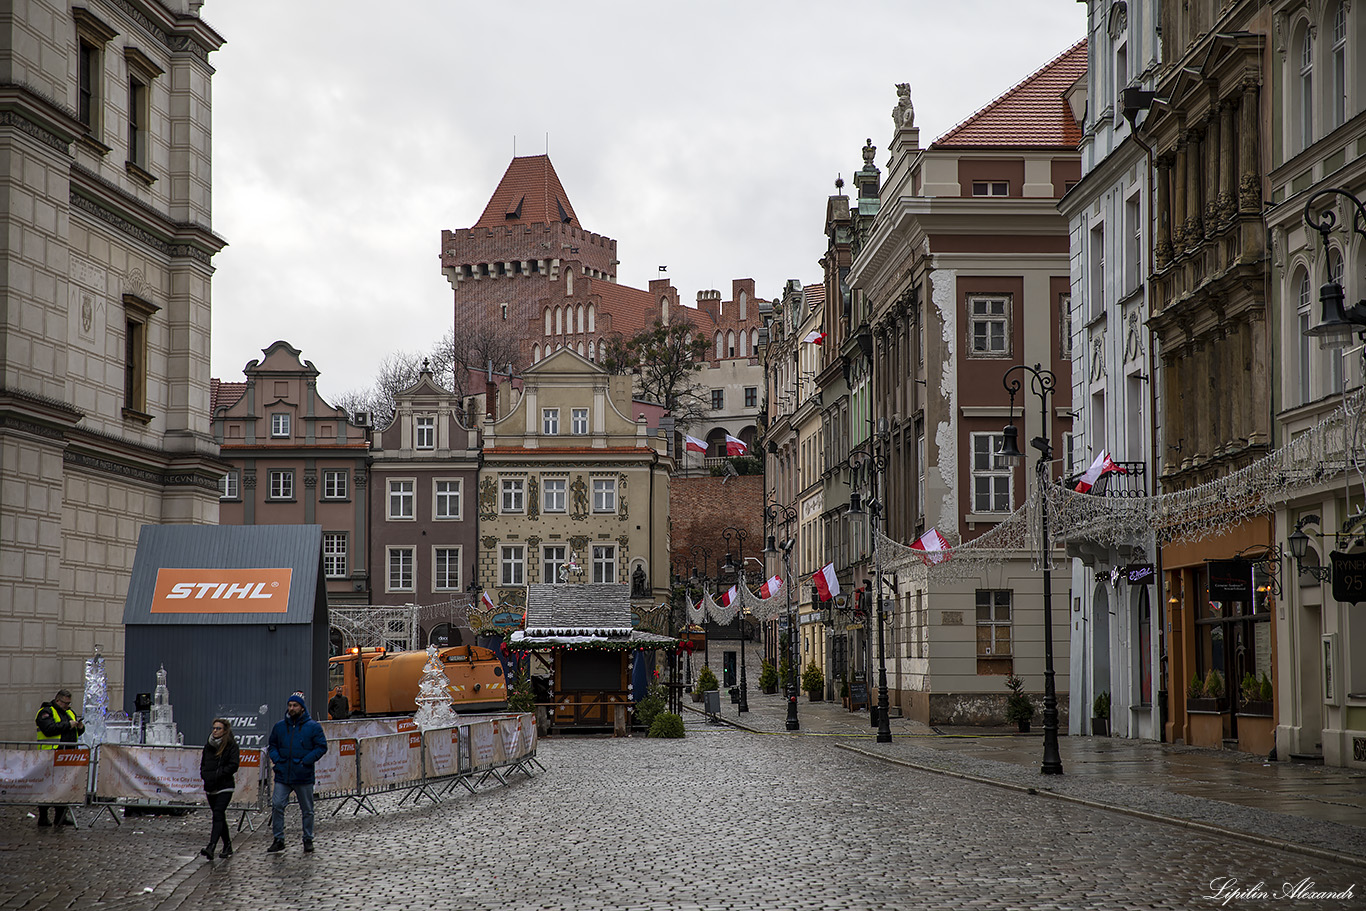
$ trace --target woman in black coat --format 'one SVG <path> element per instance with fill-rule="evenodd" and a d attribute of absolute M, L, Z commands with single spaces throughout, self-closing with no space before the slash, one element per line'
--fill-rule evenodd
<path fill-rule="evenodd" d="M 226 817 L 226 809 L 232 798 L 235 787 L 234 777 L 240 764 L 240 751 L 232 732 L 230 722 L 223 718 L 215 718 L 213 722 L 210 736 L 204 747 L 201 763 L 201 775 L 212 815 L 212 824 L 209 844 L 199 853 L 209 859 L 213 859 L 215 847 L 221 837 L 222 849 L 219 856 L 226 858 L 233 854 Z"/>

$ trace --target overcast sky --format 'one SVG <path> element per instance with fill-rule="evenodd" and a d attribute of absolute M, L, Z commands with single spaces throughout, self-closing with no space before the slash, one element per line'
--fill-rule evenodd
<path fill-rule="evenodd" d="M 778 297 L 785 279 L 819 280 L 825 201 L 840 174 L 849 182 L 869 137 L 885 174 L 896 83 L 909 82 L 924 146 L 1083 37 L 1086 6 L 1073 0 L 867 0 L 857 3 L 751 0 L 443 2 L 348 0 L 207 0 L 202 14 L 227 40 L 213 62 L 214 228 L 230 245 L 215 257 L 212 375 L 240 382 L 243 366 L 277 338 L 289 341 L 319 368 L 325 399 L 368 385 L 386 353 L 427 350 L 452 324 L 453 294 L 439 267 L 440 231 L 473 225 L 514 154 L 549 154 L 583 227 L 618 240 L 619 282 L 643 289 L 662 265 L 686 302 L 707 288 L 729 293 L 731 278 L 754 277 L 759 297 Z"/>

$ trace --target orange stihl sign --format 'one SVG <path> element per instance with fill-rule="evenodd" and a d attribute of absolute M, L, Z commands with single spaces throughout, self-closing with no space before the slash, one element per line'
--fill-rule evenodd
<path fill-rule="evenodd" d="M 158 571 L 150 612 L 154 613 L 285 613 L 287 610 L 292 568 L 237 569 L 205 569 L 163 568 Z"/>

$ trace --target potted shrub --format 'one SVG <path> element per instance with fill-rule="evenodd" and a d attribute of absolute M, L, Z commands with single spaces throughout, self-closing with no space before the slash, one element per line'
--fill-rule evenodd
<path fill-rule="evenodd" d="M 1103 691 L 1095 697 L 1093 704 L 1092 733 L 1097 736 L 1110 736 L 1110 695 L 1107 691 Z"/>
<path fill-rule="evenodd" d="M 824 686 L 824 679 L 822 671 L 815 663 L 813 659 L 802 674 L 802 687 L 807 693 L 811 702 L 822 701 Z"/>
<path fill-rule="evenodd" d="M 1027 695 L 1023 692 L 1024 682 L 1019 676 L 1012 674 L 1006 678 L 1005 684 L 1010 692 L 1007 698 L 1005 714 L 1007 722 L 1017 724 L 1019 732 L 1028 733 L 1030 729 L 1030 723 L 1035 713 L 1035 707 Z"/>
<path fill-rule="evenodd" d="M 709 666 L 704 665 L 699 673 L 695 682 L 693 693 L 693 701 L 699 703 L 703 701 L 703 694 L 708 691 L 719 689 L 719 682 L 716 676 Z"/>
<path fill-rule="evenodd" d="M 778 674 L 777 670 L 772 662 L 766 659 L 762 662 L 759 682 L 762 692 L 766 694 L 776 694 L 778 685 Z"/>
<path fill-rule="evenodd" d="M 1268 716 L 1272 715 L 1273 694 L 1271 681 L 1265 673 L 1259 678 L 1249 673 L 1244 676 L 1240 686 L 1242 704 L 1239 710 L 1239 715 L 1258 716 Z"/>
<path fill-rule="evenodd" d="M 1189 712 L 1206 713 L 1217 713 L 1222 711 L 1225 691 L 1223 677 L 1220 672 L 1212 669 L 1202 678 L 1196 673 L 1187 687 L 1187 708 Z"/>

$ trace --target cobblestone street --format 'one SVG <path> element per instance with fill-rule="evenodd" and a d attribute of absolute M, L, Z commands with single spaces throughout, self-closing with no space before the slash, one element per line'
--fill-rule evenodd
<path fill-rule="evenodd" d="M 685 740 L 558 738 L 543 740 L 539 755 L 547 770 L 512 784 L 413 808 L 386 797 L 377 816 L 330 815 L 334 804 L 320 804 L 316 855 L 302 854 L 297 813 L 287 822 L 287 852 L 267 857 L 268 829 L 237 836 L 233 858 L 207 862 L 196 854 L 208 830 L 207 816 L 131 818 L 118 828 L 107 816 L 90 829 L 39 830 L 16 809 L 6 808 L 0 828 L 0 908 L 235 907 L 303 908 L 635 909 L 1168 908 L 1219 907 L 1210 883 L 1232 877 L 1242 889 L 1262 884 L 1270 895 L 1308 878 L 1319 891 L 1353 889 L 1353 899 L 1234 899 L 1224 907 L 1360 908 L 1363 866 L 1336 862 L 893 764 L 839 748 L 840 738 L 761 734 L 701 723 L 693 716 Z"/>

